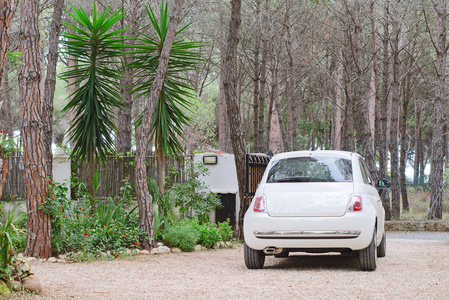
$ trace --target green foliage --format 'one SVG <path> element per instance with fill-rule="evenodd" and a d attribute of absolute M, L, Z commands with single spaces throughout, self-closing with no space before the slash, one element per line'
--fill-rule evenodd
<path fill-rule="evenodd" d="M 208 222 L 205 222 L 201 224 L 200 223 L 199 219 L 195 217 L 195 218 L 185 221 L 186 226 L 190 226 L 190 225 L 197 229 L 199 233 L 199 238 L 198 243 L 205 247 L 212 248 L 216 243 L 222 241 L 221 236 L 218 229 L 215 224 L 212 224 Z"/>
<path fill-rule="evenodd" d="M 73 33 L 64 32 L 61 42 L 64 47 L 64 55 L 75 57 L 78 64 L 76 68 L 69 69 L 61 75 L 62 80 L 74 79 L 73 85 L 80 87 L 71 95 L 72 98 L 62 111 L 74 110 L 75 118 L 69 130 L 69 137 L 75 144 L 71 156 L 75 161 L 79 160 L 83 161 L 90 154 L 95 156 L 96 160 L 105 160 L 108 151 L 115 153 L 115 145 L 112 135 L 118 131 L 114 121 L 114 110 L 123 106 L 117 82 L 122 76 L 120 70 L 114 66 L 123 55 L 125 37 L 120 35 L 127 29 L 113 31 L 114 26 L 123 16 L 124 11 L 120 10 L 108 17 L 109 9 L 101 13 L 97 12 L 96 5 L 94 4 L 92 16 L 88 16 L 81 7 L 77 9 L 72 5 L 73 13 L 66 11 L 73 19 L 75 24 L 65 22 L 65 26 L 73 31 Z"/>
<path fill-rule="evenodd" d="M 170 59 L 168 63 L 168 69 L 159 99 L 151 125 L 151 138 L 156 141 L 156 146 L 162 150 L 162 153 L 177 156 L 185 152 L 178 138 L 183 136 L 183 127 L 191 122 L 184 111 L 189 111 L 190 104 L 187 99 L 195 97 L 195 91 L 188 83 L 189 79 L 181 75 L 182 72 L 196 69 L 201 55 L 193 50 L 202 46 L 195 42 L 185 41 L 181 35 L 190 24 L 188 24 L 176 33 L 170 54 Z M 143 95 L 148 96 L 154 81 L 168 29 L 169 24 L 168 5 L 161 4 L 160 19 L 158 21 L 151 7 L 146 8 L 147 14 L 152 26 L 148 29 L 143 25 L 138 33 L 140 37 L 134 53 L 133 62 L 129 67 L 142 71 L 137 73 L 140 78 L 137 82 L 134 90 L 139 96 Z M 142 121 L 140 117 L 137 123 L 139 125 Z"/>
<path fill-rule="evenodd" d="M 225 241 L 230 241 L 233 237 L 234 232 L 233 231 L 232 227 L 229 223 L 230 221 L 228 217 L 227 221 L 220 223 L 218 223 L 218 229 L 222 240 Z"/>
<path fill-rule="evenodd" d="M 169 227 L 164 234 L 165 242 L 169 245 L 174 247 L 178 247 L 180 250 L 188 252 L 193 250 L 199 239 L 200 235 L 199 231 L 191 224 L 184 223 L 177 226 Z"/>
<path fill-rule="evenodd" d="M 0 142 L 1 148 L 5 156 L 10 156 L 14 154 L 14 151 L 18 150 L 14 142 L 14 139 L 10 138 L 9 137 L 6 132 L 5 132 L 2 130 L 0 130 Z"/>
<path fill-rule="evenodd" d="M 209 213 L 215 209 L 221 207 L 221 203 L 219 197 L 213 193 L 207 192 L 206 184 L 200 180 L 200 176 L 206 176 L 208 173 L 208 169 L 201 163 L 196 164 L 192 161 L 186 161 L 186 173 L 188 180 L 186 183 L 179 183 L 174 185 L 171 190 L 174 196 L 174 202 L 176 207 L 179 207 L 180 212 L 187 214 L 187 216 L 191 217 L 195 214 L 199 218 L 200 222 L 205 222 L 209 220 Z"/>
<path fill-rule="evenodd" d="M 13 224 L 19 220 L 13 220 L 14 217 L 12 211 L 10 211 L 3 225 L 0 221 L 0 279 L 3 279 L 7 281 L 11 281 L 16 276 L 21 276 L 24 271 L 20 267 L 20 263 L 18 259 L 14 255 L 16 252 L 23 251 L 23 249 L 18 249 L 14 246 L 19 242 L 19 247 L 24 247 L 25 245 L 20 243 L 24 240 L 21 236 L 25 236 L 25 232 L 17 228 L 17 227 Z M 23 215 L 19 217 L 19 218 L 23 218 Z"/>
<path fill-rule="evenodd" d="M 140 242 L 146 234 L 140 230 L 139 216 L 136 212 L 137 206 L 129 210 L 124 207 L 124 203 L 116 205 L 113 199 L 106 203 L 95 204 L 97 208 L 94 213 L 90 213 L 91 210 L 90 203 L 86 198 L 81 197 L 78 201 L 74 201 L 66 196 L 67 188 L 62 184 L 50 181 L 50 195 L 47 201 L 42 203 L 42 209 L 46 212 L 50 214 L 53 228 L 52 241 L 53 252 L 58 253 L 64 253 L 72 251 L 87 251 L 93 253 L 106 250 L 119 251 L 124 248 L 140 247 Z M 82 187 L 81 183 L 75 183 Z"/>

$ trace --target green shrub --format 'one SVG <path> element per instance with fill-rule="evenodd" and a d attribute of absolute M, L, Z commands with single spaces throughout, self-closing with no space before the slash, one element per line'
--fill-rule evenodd
<path fill-rule="evenodd" d="M 234 233 L 231 225 L 229 224 L 230 220 L 228 217 L 227 221 L 220 223 L 218 223 L 218 229 L 222 240 L 225 241 L 230 241 L 232 238 Z"/>
<path fill-rule="evenodd" d="M 67 188 L 62 184 L 50 181 L 50 194 L 47 201 L 43 205 L 42 209 L 46 212 L 50 214 L 53 229 L 52 240 L 52 251 L 55 253 L 63 253 L 79 251 L 89 251 L 93 253 L 100 251 L 111 250 L 118 251 L 125 248 L 134 248 L 140 246 L 140 242 L 147 234 L 141 231 L 137 207 L 135 207 L 130 210 L 126 209 L 123 203 L 116 205 L 114 200 L 110 199 L 107 203 L 98 203 L 94 213 L 92 213 L 90 201 L 84 197 L 77 201 L 72 200 L 66 196 Z"/>
<path fill-rule="evenodd" d="M 171 227 L 167 229 L 164 235 L 165 242 L 169 245 L 173 247 L 177 247 L 181 250 L 186 252 L 193 251 L 196 244 L 197 244 L 200 235 L 198 230 L 193 226 L 185 223 L 177 226 Z"/>
<path fill-rule="evenodd" d="M 198 243 L 203 246 L 211 248 L 218 242 L 222 241 L 222 239 L 219 230 L 216 225 L 209 222 L 203 222 L 202 224 L 196 216 L 195 218 L 186 220 L 183 224 L 186 224 L 186 226 L 192 226 L 198 230 L 199 234 L 199 238 Z"/>

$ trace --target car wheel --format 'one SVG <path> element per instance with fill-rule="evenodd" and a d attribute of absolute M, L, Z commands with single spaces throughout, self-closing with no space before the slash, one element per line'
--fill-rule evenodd
<path fill-rule="evenodd" d="M 285 249 L 280 253 L 275 255 L 274 256 L 274 257 L 279 258 L 285 258 L 289 256 L 289 251 Z"/>
<path fill-rule="evenodd" d="M 367 248 L 360 250 L 359 254 L 360 266 L 361 270 L 364 271 L 372 271 L 376 270 L 377 264 L 377 249 L 376 234 L 376 230 L 374 230 L 373 236 L 372 240 L 370 244 Z"/>
<path fill-rule="evenodd" d="M 265 261 L 265 254 L 260 250 L 256 250 L 252 249 L 246 245 L 246 242 L 244 245 L 244 256 L 245 264 L 248 269 L 262 269 Z"/>
<path fill-rule="evenodd" d="M 377 248 L 377 257 L 385 257 L 386 255 L 386 234 L 384 231 L 380 245 Z"/>

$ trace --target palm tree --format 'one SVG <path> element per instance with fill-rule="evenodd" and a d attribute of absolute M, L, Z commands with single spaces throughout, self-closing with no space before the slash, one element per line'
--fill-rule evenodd
<path fill-rule="evenodd" d="M 164 191 L 164 157 L 168 155 L 178 157 L 184 152 L 179 139 L 183 137 L 183 127 L 191 122 L 184 112 L 191 106 L 188 99 L 195 96 L 196 91 L 188 84 L 189 80 L 180 73 L 195 69 L 200 59 L 200 54 L 194 50 L 200 47 L 201 43 L 184 40 L 181 34 L 191 24 L 187 25 L 177 32 L 171 50 L 167 73 L 151 124 L 151 140 L 155 141 L 158 169 L 158 183 L 160 190 Z M 134 61 L 129 67 L 139 70 L 138 74 L 139 79 L 136 84 L 134 92 L 141 96 L 149 95 L 161 54 L 168 28 L 169 22 L 167 5 L 161 5 L 159 23 L 151 7 L 147 8 L 147 14 L 152 26 L 151 31 L 143 27 L 139 33 L 138 45 L 135 54 Z M 137 126 L 142 122 L 140 117 Z"/>
<path fill-rule="evenodd" d="M 74 110 L 75 117 L 69 129 L 69 137 L 75 143 L 71 157 L 75 161 L 83 162 L 87 158 L 89 165 L 89 192 L 93 201 L 94 193 L 95 162 L 104 162 L 109 153 L 116 153 L 115 146 L 112 135 L 117 132 L 117 128 L 113 122 L 115 118 L 114 109 L 123 107 L 117 81 L 122 77 L 119 68 L 114 68 L 114 64 L 121 62 L 116 58 L 123 56 L 124 42 L 126 38 L 120 34 L 127 29 L 113 30 L 113 26 L 123 17 L 123 11 L 120 10 L 108 17 L 109 8 L 101 13 L 98 12 L 94 3 L 92 17 L 88 16 L 82 8 L 77 9 L 72 5 L 73 13 L 68 12 L 76 24 L 64 23 L 74 33 L 64 32 L 62 43 L 65 47 L 64 54 L 74 56 L 78 64 L 76 68 L 70 69 L 61 75 L 62 79 L 74 79 L 73 85 L 80 87 L 71 95 L 72 98 L 62 111 Z"/>

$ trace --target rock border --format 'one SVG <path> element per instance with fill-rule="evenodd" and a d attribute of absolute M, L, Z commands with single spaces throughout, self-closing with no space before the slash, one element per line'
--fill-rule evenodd
<path fill-rule="evenodd" d="M 419 231 L 440 232 L 449 232 L 449 221 L 385 221 L 385 227 L 386 231 Z"/>

